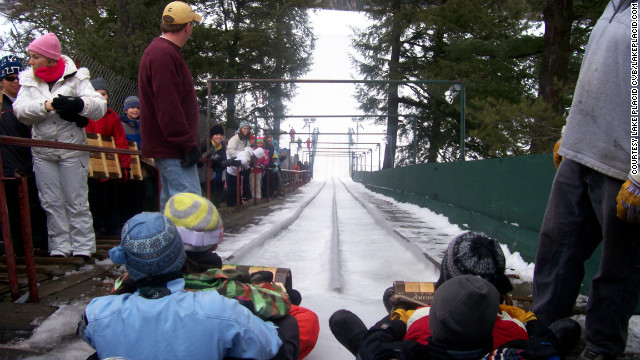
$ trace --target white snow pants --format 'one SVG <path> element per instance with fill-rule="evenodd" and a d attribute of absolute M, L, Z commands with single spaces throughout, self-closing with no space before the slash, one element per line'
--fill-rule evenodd
<path fill-rule="evenodd" d="M 34 156 L 34 169 L 40 202 L 47 215 L 48 239 L 49 251 L 51 255 L 82 255 L 91 256 L 96 250 L 95 236 L 92 217 L 89 209 L 87 184 L 89 155 L 85 153 L 77 157 L 57 160 L 47 160 Z"/>
<path fill-rule="evenodd" d="M 250 190 L 252 194 L 252 197 L 258 199 L 262 198 L 261 193 L 261 185 L 262 173 L 251 173 L 250 176 Z"/>

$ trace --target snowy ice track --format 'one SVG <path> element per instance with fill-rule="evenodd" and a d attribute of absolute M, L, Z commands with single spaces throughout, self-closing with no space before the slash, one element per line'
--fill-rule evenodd
<path fill-rule="evenodd" d="M 251 246 L 242 246 L 242 251 L 235 251 L 231 263 L 283 267 L 291 269 L 293 285 L 302 295 L 302 306 L 312 309 L 319 317 L 321 331 L 318 343 L 308 359 L 344 359 L 353 358 L 332 336 L 327 326 L 330 315 L 341 308 L 349 309 L 360 316 L 367 325 L 372 325 L 386 313 L 381 299 L 384 290 L 396 280 L 413 281 L 437 281 L 437 268 L 422 255 L 422 251 L 395 236 L 363 206 L 357 200 L 344 183 L 339 181 L 329 181 L 322 184 L 315 184 L 319 189 L 307 188 L 305 205 L 295 211 L 297 217 L 285 228 L 269 229 L 270 238 L 261 233 L 259 241 L 253 241 Z M 251 233 L 250 228 L 246 234 L 234 235 L 239 241 Z M 228 239 L 230 247 L 235 239 Z M 264 223 L 270 223 L 265 217 Z"/>

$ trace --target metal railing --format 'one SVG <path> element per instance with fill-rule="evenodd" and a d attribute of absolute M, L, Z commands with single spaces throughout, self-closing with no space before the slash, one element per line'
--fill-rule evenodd
<path fill-rule="evenodd" d="M 33 241 L 31 229 L 31 222 L 28 199 L 28 186 L 25 176 L 15 172 L 15 177 L 5 177 L 4 173 L 0 174 L 0 225 L 2 229 L 2 238 L 4 245 L 7 271 L 11 296 L 14 301 L 20 297 L 17 273 L 17 268 L 11 236 L 5 186 L 5 181 L 18 181 L 20 209 L 23 241 L 25 252 L 25 262 L 28 282 L 29 300 L 34 303 L 39 302 L 39 298 L 35 265 L 33 251 Z M 134 155 L 142 155 L 139 150 L 122 149 L 85 145 L 64 143 L 51 141 L 37 140 L 0 135 L 0 144 L 8 145 L 73 150 Z M 0 169 L 2 169 L 2 154 L 0 149 Z M 158 184 L 160 184 L 160 178 L 158 172 Z"/>
<path fill-rule="evenodd" d="M 4 245 L 7 271 L 11 296 L 14 301 L 20 297 L 16 262 L 11 235 L 5 188 L 5 181 L 17 181 L 18 185 L 23 242 L 25 251 L 25 262 L 27 274 L 29 297 L 29 301 L 33 303 L 39 302 L 39 298 L 36 273 L 29 206 L 27 178 L 16 172 L 14 177 L 5 177 L 3 172 L 0 176 L 0 225 L 3 229 L 1 234 Z M 38 140 L 0 135 L 0 144 L 18 146 L 48 148 L 94 152 L 135 155 L 143 156 L 140 150 L 136 150 L 113 148 Z M 310 171 L 302 171 L 281 169 L 281 178 L 284 193 L 290 193 L 310 181 Z M 206 167 L 206 197 L 211 200 L 211 161 L 207 159 L 200 159 Z M 238 210 L 242 207 L 241 196 L 240 175 L 238 171 L 236 191 Z M 267 203 L 270 198 L 270 181 L 271 171 L 267 171 Z M 161 190 L 160 175 L 156 170 L 159 191 Z M 0 147 L 0 168 L 2 168 L 2 151 Z M 254 206 L 257 201 L 254 196 Z"/>
<path fill-rule="evenodd" d="M 290 193 L 294 191 L 301 186 L 309 182 L 311 178 L 310 171 L 306 170 L 303 171 L 280 169 L 280 181 L 282 182 L 283 194 Z M 240 210 L 242 207 L 242 200 L 241 202 L 243 187 L 243 177 L 241 174 L 241 167 L 236 168 L 237 173 L 236 180 L 236 207 Z M 205 170 L 206 178 L 205 182 L 207 199 L 211 200 L 211 160 L 204 158 L 200 160 L 206 168 Z M 271 179 L 272 173 L 271 168 L 267 167 L 264 172 L 265 175 L 262 180 L 266 180 L 266 197 L 263 193 L 261 198 L 266 198 L 267 204 L 271 199 Z M 257 205 L 257 199 L 255 196 L 257 188 L 257 182 L 254 182 L 254 189 L 252 190 L 253 206 Z M 255 175 L 250 173 L 249 176 L 253 176 Z M 276 194 L 279 189 L 276 188 Z M 232 196 L 230 193 L 228 196 Z"/>

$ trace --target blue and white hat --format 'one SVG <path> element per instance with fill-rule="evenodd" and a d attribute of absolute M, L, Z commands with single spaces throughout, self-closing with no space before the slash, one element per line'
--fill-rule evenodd
<path fill-rule="evenodd" d="M 159 213 L 143 212 L 133 217 L 126 222 L 122 230 L 122 238 L 121 245 L 110 250 L 109 255 L 112 261 L 117 264 L 124 264 L 131 277 L 135 281 L 148 277 L 156 276 L 181 270 L 185 260 L 186 256 L 180 236 L 175 226 L 170 219 Z"/>
<path fill-rule="evenodd" d="M 0 60 L 0 79 L 1 79 L 8 75 L 13 74 L 17 74 L 25 69 L 19 59 L 14 55 L 3 56 Z"/>

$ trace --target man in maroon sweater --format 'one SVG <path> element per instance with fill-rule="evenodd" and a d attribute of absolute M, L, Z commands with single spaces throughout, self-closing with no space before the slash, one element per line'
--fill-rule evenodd
<path fill-rule="evenodd" d="M 198 103 L 191 73 L 186 64 L 180 50 L 190 37 L 194 26 L 202 20 L 201 15 L 194 13 L 189 5 L 179 0 L 166 5 L 163 13 L 161 27 L 162 35 L 155 38 L 145 51 L 140 62 L 138 81 L 138 89 L 140 102 L 142 151 L 144 156 L 154 158 L 161 176 L 160 210 L 163 210 L 168 199 L 176 193 L 187 192 L 202 195 L 198 177 L 196 164 L 201 155 L 198 146 Z"/>

